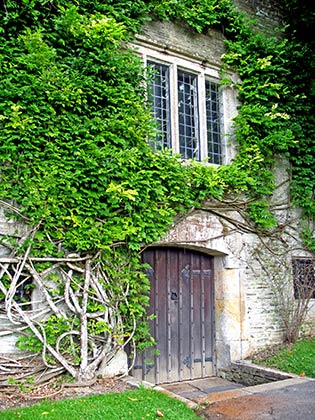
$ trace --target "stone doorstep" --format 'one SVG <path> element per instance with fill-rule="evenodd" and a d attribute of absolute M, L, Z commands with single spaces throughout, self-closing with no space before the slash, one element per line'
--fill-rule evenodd
<path fill-rule="evenodd" d="M 208 393 L 218 388 L 222 388 L 222 390 L 226 387 L 243 387 L 243 385 L 238 384 L 225 379 L 220 377 L 210 377 L 203 379 L 198 379 L 185 382 L 190 385 L 190 386 L 206 393 Z"/>
<path fill-rule="evenodd" d="M 166 384 L 161 384 L 160 386 L 169 391 L 176 394 L 189 393 L 195 391 L 200 391 L 200 389 L 198 388 L 194 388 L 194 386 L 187 382 L 180 382 L 176 383 Z"/>
<path fill-rule="evenodd" d="M 197 398 L 204 396 L 211 393 L 216 393 L 238 388 L 242 388 L 244 385 L 234 383 L 218 377 L 211 377 L 197 380 L 187 381 L 172 384 L 160 385 L 165 389 L 175 394 L 190 400 L 196 401 Z"/>

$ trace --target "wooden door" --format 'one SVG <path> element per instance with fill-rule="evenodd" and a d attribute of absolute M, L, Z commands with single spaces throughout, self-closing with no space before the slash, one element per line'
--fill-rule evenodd
<path fill-rule="evenodd" d="M 213 310 L 213 257 L 193 251 L 179 248 L 150 248 L 144 253 L 143 260 L 152 267 L 147 271 L 151 282 L 150 308 L 148 313 L 156 315 L 150 326 L 151 332 L 157 344 L 138 356 L 132 373 L 136 377 L 156 384 L 201 378 L 214 375 L 213 355 L 214 339 Z"/>

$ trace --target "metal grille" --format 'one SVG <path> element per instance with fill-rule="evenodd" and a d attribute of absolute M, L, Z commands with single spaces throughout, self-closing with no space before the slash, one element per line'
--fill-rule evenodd
<path fill-rule="evenodd" d="M 169 67 L 165 65 L 148 61 L 148 65 L 152 68 L 154 73 L 152 78 L 152 82 L 150 86 L 151 93 L 150 98 L 152 105 L 152 109 L 155 121 L 156 120 L 158 132 L 155 139 L 151 144 L 151 147 L 156 150 L 160 150 L 164 148 L 172 148 L 171 139 L 170 108 L 169 81 Z"/>
<path fill-rule="evenodd" d="M 315 298 L 315 260 L 307 258 L 294 258 L 292 261 L 293 276 L 294 288 L 294 295 L 296 299 L 304 299 Z"/>
<path fill-rule="evenodd" d="M 198 98 L 197 83 L 197 76 L 193 74 L 180 70 L 178 72 L 178 105 L 179 127 L 179 143 L 180 153 L 185 159 L 194 158 L 200 161 L 199 134 Z"/>
<path fill-rule="evenodd" d="M 222 150 L 221 141 L 220 118 L 220 108 L 219 99 L 218 84 L 206 80 L 205 84 L 206 86 L 206 113 L 207 135 L 208 157 L 210 163 L 217 164 L 222 164 Z"/>

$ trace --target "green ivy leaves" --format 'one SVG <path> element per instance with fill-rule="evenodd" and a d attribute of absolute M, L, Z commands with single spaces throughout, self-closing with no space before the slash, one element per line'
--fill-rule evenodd
<path fill-rule="evenodd" d="M 266 229 L 273 228 L 275 221 L 269 210 L 268 199 L 274 188 L 272 169 L 276 153 L 286 154 L 293 165 L 293 191 L 297 202 L 310 218 L 314 217 L 314 107 L 310 94 L 311 69 L 303 63 L 312 57 L 312 46 L 295 39 L 269 37 L 253 33 L 242 15 L 238 13 L 230 0 L 95 1 L 47 0 L 25 0 L 21 2 L 11 0 L 1 12 L 0 37 L 0 198 L 14 202 L 34 225 L 40 223 L 41 229 L 34 241 L 33 252 L 38 255 L 58 254 L 66 249 L 70 252 L 100 251 L 111 272 L 113 292 L 115 281 L 130 281 L 131 307 L 118 307 L 125 317 L 131 309 L 139 320 L 144 316 L 148 288 L 139 263 L 139 252 L 146 244 L 154 242 L 163 236 L 177 215 L 200 205 L 205 200 L 214 198 L 220 200 L 230 193 L 241 193 L 249 198 L 248 214 L 255 223 Z M 237 155 L 232 164 L 216 168 L 194 162 L 183 166 L 178 157 L 167 153 L 153 153 L 146 142 L 155 133 L 146 99 L 146 79 L 141 62 L 127 46 L 134 33 L 149 16 L 172 20 L 183 19 L 196 31 L 206 33 L 209 28 L 218 27 L 225 29 L 227 51 L 223 58 L 228 69 L 233 68 L 241 77 L 238 89 L 241 105 L 234 123 Z M 308 232 L 307 241 L 311 243 L 312 234 Z M 105 326 L 93 325 L 97 330 Z"/>

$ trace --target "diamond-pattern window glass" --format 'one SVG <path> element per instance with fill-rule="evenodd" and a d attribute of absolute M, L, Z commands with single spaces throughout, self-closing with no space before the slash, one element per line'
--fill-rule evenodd
<path fill-rule="evenodd" d="M 220 114 L 220 106 L 219 97 L 218 84 L 214 83 L 210 81 L 206 80 L 205 84 L 206 90 L 206 115 L 207 135 L 207 139 L 208 159 L 210 163 L 217 164 L 222 164 L 222 147 L 221 143 Z"/>
<path fill-rule="evenodd" d="M 152 113 L 156 123 L 157 130 L 156 139 L 150 140 L 153 150 L 172 149 L 176 154 L 180 154 L 183 159 L 191 159 L 208 162 L 217 165 L 222 165 L 226 157 L 226 149 L 222 134 L 222 124 L 223 119 L 221 101 L 221 92 L 218 84 L 211 78 L 209 69 L 176 57 L 170 57 L 170 61 L 163 61 L 159 62 L 154 59 L 147 59 L 147 65 L 152 71 L 151 82 L 149 86 L 149 97 L 152 107 Z"/>
<path fill-rule="evenodd" d="M 153 72 L 152 81 L 150 85 L 150 100 L 152 104 L 152 112 L 157 125 L 157 134 L 155 139 L 151 145 L 153 149 L 158 150 L 172 147 L 171 136 L 170 106 L 169 83 L 169 66 L 149 61 L 148 65 L 152 68 Z"/>
<path fill-rule="evenodd" d="M 199 123 L 198 100 L 197 79 L 197 75 L 192 74 L 185 71 L 179 70 L 178 73 L 178 108 L 179 130 L 179 151 L 184 159 L 194 158 L 200 161 L 199 132 Z"/>

